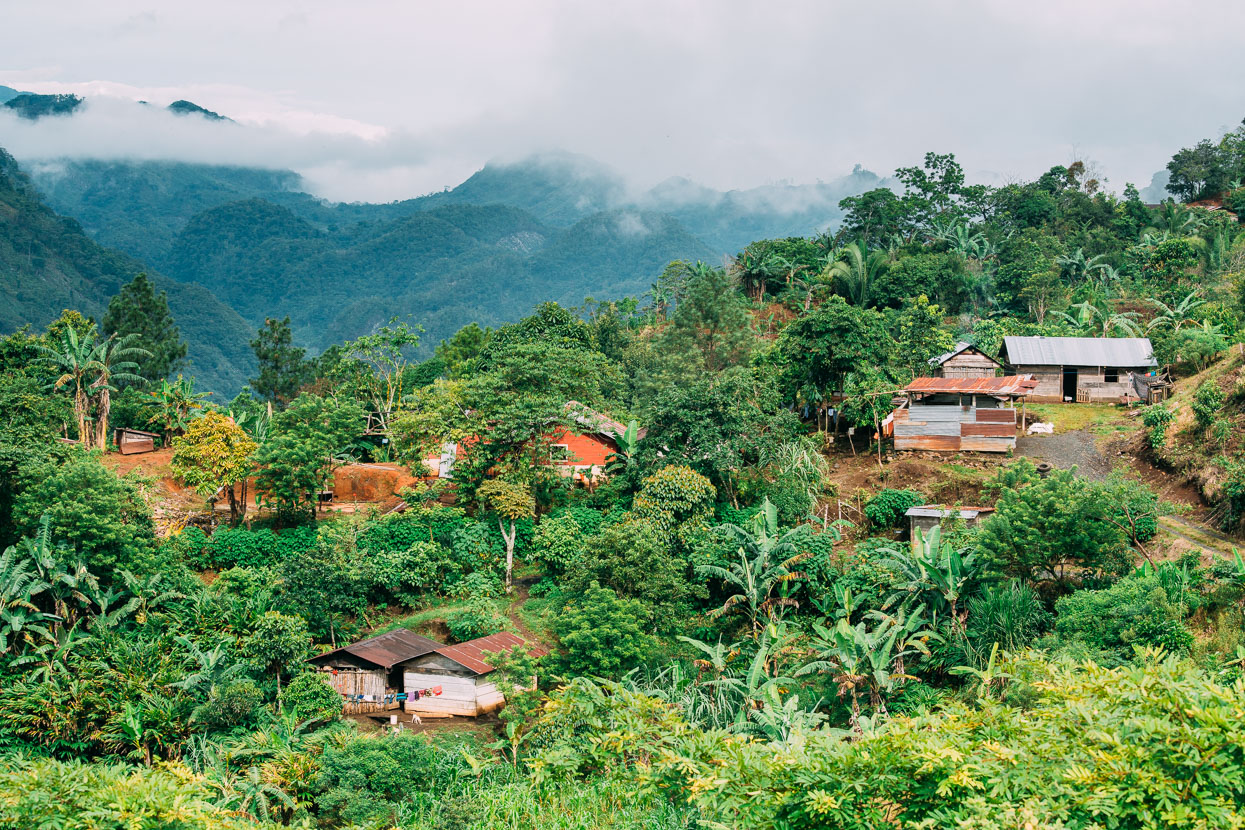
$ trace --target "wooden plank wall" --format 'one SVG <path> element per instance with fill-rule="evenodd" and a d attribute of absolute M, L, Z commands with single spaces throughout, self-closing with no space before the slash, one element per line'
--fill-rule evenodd
<path fill-rule="evenodd" d="M 384 672 L 377 670 L 339 669 L 335 676 L 330 670 L 322 670 L 321 675 L 329 686 L 343 696 L 343 710 L 347 713 L 361 713 L 383 711 L 387 709 L 397 708 L 396 703 L 384 704 L 383 698 L 390 690 L 386 689 Z M 360 694 L 372 696 L 375 701 L 347 702 L 348 697 Z"/>
<path fill-rule="evenodd" d="M 950 405 L 946 406 L 916 406 L 895 412 L 895 450 L 1005 452 L 1015 446 L 1016 432 L 1016 410 L 1008 408 L 980 409 Z"/>
<path fill-rule="evenodd" d="M 459 677 L 436 674 L 426 674 L 408 671 L 404 673 L 404 690 L 408 695 L 406 711 L 440 713 L 464 716 L 477 716 L 480 712 L 479 691 L 475 677 Z M 439 686 L 443 690 L 440 696 L 424 697 L 417 701 L 410 700 L 410 695 L 416 690 L 430 689 Z M 495 684 L 487 684 L 496 692 Z"/>
<path fill-rule="evenodd" d="M 996 364 L 984 355 L 971 352 L 964 352 L 944 362 L 937 373 L 944 377 L 994 377 L 996 373 Z"/>

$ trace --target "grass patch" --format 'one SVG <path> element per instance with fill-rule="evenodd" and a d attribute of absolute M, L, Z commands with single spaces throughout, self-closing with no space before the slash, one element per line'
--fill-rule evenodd
<path fill-rule="evenodd" d="M 1133 425 L 1126 408 L 1112 404 L 1042 404 L 1030 403 L 1026 408 L 1031 420 L 1053 423 L 1057 432 L 1066 432 L 1082 430 L 1089 430 L 1099 434 L 1113 434 L 1131 429 Z"/>

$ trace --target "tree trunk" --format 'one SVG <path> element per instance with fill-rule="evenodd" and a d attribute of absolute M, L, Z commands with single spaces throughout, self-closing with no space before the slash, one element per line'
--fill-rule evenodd
<path fill-rule="evenodd" d="M 103 450 L 107 444 L 107 432 L 111 401 L 110 391 L 106 386 L 98 391 L 99 408 L 96 426 L 96 448 Z"/>
<path fill-rule="evenodd" d="M 75 413 L 77 419 L 78 433 L 78 438 L 84 448 L 90 449 L 91 445 L 91 437 L 87 431 L 86 423 L 87 423 L 88 400 L 85 392 L 79 384 L 75 389 L 74 401 Z"/>
<path fill-rule="evenodd" d="M 503 521 L 499 518 L 499 529 L 503 537 L 506 548 L 505 588 L 507 593 L 512 592 L 513 554 L 515 541 L 517 530 L 514 520 L 510 520 L 510 530 L 508 535 Z"/>

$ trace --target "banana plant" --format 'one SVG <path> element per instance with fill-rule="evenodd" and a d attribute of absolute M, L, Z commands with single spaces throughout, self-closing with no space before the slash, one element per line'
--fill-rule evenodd
<path fill-rule="evenodd" d="M 941 528 L 935 526 L 925 535 L 918 530 L 916 543 L 908 550 L 890 548 L 881 559 L 881 564 L 896 573 L 896 590 L 885 601 L 884 608 L 898 607 L 908 609 L 918 606 L 926 607 L 937 617 L 949 614 L 953 625 L 962 629 L 963 625 L 959 603 L 976 585 L 982 574 L 975 551 L 965 554 L 942 538 Z"/>

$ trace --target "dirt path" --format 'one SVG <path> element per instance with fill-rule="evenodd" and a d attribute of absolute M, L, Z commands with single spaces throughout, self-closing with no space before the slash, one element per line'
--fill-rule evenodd
<path fill-rule="evenodd" d="M 1159 529 L 1170 535 L 1183 540 L 1194 547 L 1213 557 L 1219 558 L 1233 555 L 1238 548 L 1239 542 L 1217 531 L 1196 522 L 1178 516 L 1164 516 L 1159 519 Z"/>
<path fill-rule="evenodd" d="M 1098 450 L 1096 436 L 1087 430 L 1076 430 L 1062 433 L 1030 435 L 1017 437 L 1016 455 L 1026 457 L 1036 462 L 1045 461 L 1059 469 L 1068 469 L 1075 466 L 1079 474 L 1093 481 L 1104 481 L 1112 471 L 1112 462 Z"/>
<path fill-rule="evenodd" d="M 530 599 L 530 586 L 526 581 L 520 580 L 515 583 L 514 598 L 506 610 L 506 615 L 523 639 L 530 643 L 536 644 L 541 642 L 541 638 L 526 625 L 517 610 Z"/>

